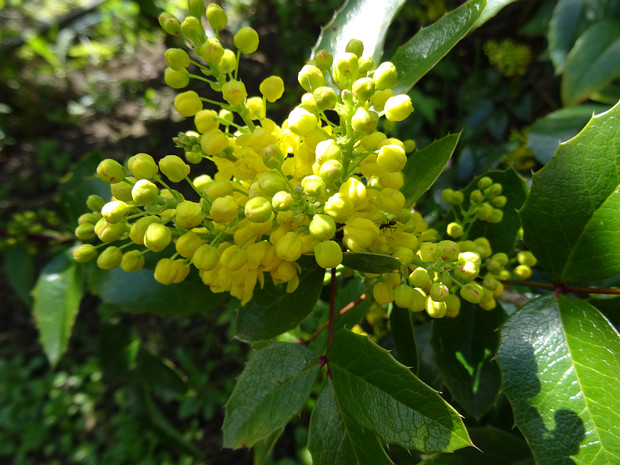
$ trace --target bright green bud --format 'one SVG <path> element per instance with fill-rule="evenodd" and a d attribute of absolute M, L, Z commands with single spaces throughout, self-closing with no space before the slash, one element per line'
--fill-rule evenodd
<path fill-rule="evenodd" d="M 202 239 L 193 231 L 189 231 L 179 237 L 176 242 L 175 247 L 176 250 L 182 257 L 187 258 L 192 257 L 198 248 L 206 242 Z"/>
<path fill-rule="evenodd" d="M 286 181 L 279 173 L 272 171 L 268 171 L 260 174 L 258 180 L 259 186 L 262 191 L 269 196 L 273 196 L 277 192 L 286 189 L 287 185 Z"/>
<path fill-rule="evenodd" d="M 127 215 L 131 207 L 122 201 L 113 201 L 105 204 L 101 211 L 103 218 L 109 223 L 118 223 L 122 221 Z"/>
<path fill-rule="evenodd" d="M 424 268 L 418 267 L 409 274 L 408 279 L 409 282 L 412 286 L 424 289 L 429 284 L 430 278 L 428 271 Z"/>
<path fill-rule="evenodd" d="M 379 117 L 376 112 L 367 110 L 363 107 L 359 107 L 356 111 L 351 120 L 352 126 L 355 132 L 362 134 L 369 134 L 375 131 L 377 126 Z"/>
<path fill-rule="evenodd" d="M 232 196 L 227 195 L 222 197 L 217 198 L 214 200 L 210 210 L 210 215 L 213 221 L 217 223 L 227 223 L 238 220 L 238 205 Z"/>
<path fill-rule="evenodd" d="M 85 263 L 93 260 L 98 256 L 98 251 L 93 245 L 89 244 L 82 244 L 73 250 L 72 255 L 74 260 L 79 263 Z"/>
<path fill-rule="evenodd" d="M 298 82 L 306 92 L 312 93 L 314 90 L 327 85 L 323 74 L 319 68 L 315 66 L 311 65 L 305 65 L 298 74 Z"/>
<path fill-rule="evenodd" d="M 422 242 L 418 251 L 417 250 L 417 254 L 421 261 L 425 263 L 433 263 L 437 260 L 439 252 L 438 248 L 439 248 L 437 244 L 430 242 Z"/>
<path fill-rule="evenodd" d="M 431 285 L 429 295 L 433 300 L 437 302 L 444 302 L 449 294 L 449 290 L 447 286 L 443 283 L 439 282 L 436 282 Z"/>
<path fill-rule="evenodd" d="M 321 198 L 325 195 L 326 186 L 322 179 L 318 176 L 308 176 L 301 180 L 301 184 L 304 192 L 308 197 Z"/>
<path fill-rule="evenodd" d="M 195 251 L 192 257 L 192 262 L 196 267 L 198 269 L 202 271 L 209 271 L 213 269 L 217 266 L 219 262 L 219 258 L 220 254 L 217 248 L 209 244 L 203 244 Z"/>
<path fill-rule="evenodd" d="M 331 184 L 340 179 L 344 173 L 344 169 L 342 163 L 337 160 L 328 160 L 320 166 L 319 175 L 326 185 Z"/>
<path fill-rule="evenodd" d="M 129 170 L 137 180 L 154 178 L 158 171 L 157 165 L 152 157 L 145 153 L 139 153 L 129 158 L 128 165 Z"/>
<path fill-rule="evenodd" d="M 169 67 L 176 71 L 180 71 L 186 68 L 190 65 L 190 60 L 189 56 L 185 50 L 177 48 L 169 48 L 164 53 L 164 58 Z"/>
<path fill-rule="evenodd" d="M 227 74 L 232 73 L 236 69 L 237 65 L 237 59 L 235 53 L 231 50 L 225 49 L 222 57 L 219 62 L 219 68 L 222 73 Z"/>
<path fill-rule="evenodd" d="M 385 116 L 388 121 L 398 122 L 404 120 L 413 112 L 413 108 L 411 100 L 409 96 L 405 94 L 402 94 L 391 97 L 386 101 L 384 106 Z"/>
<path fill-rule="evenodd" d="M 466 284 L 461 288 L 460 293 L 461 297 L 467 301 L 471 303 L 478 304 L 482 299 L 485 293 L 484 288 L 480 285 L 474 282 L 471 282 Z"/>
<path fill-rule="evenodd" d="M 491 255 L 492 249 L 490 243 L 488 239 L 484 237 L 480 237 L 474 240 L 474 242 L 476 245 L 476 251 L 481 258 L 485 258 Z"/>
<path fill-rule="evenodd" d="M 327 86 L 319 87 L 313 91 L 313 97 L 316 107 L 321 111 L 332 109 L 335 107 L 338 101 L 338 97 L 336 93 L 333 88 Z"/>
<path fill-rule="evenodd" d="M 489 198 L 493 198 L 501 194 L 502 190 L 502 185 L 498 183 L 495 183 L 483 190 L 486 197 Z"/>
<path fill-rule="evenodd" d="M 140 179 L 133 187 L 131 193 L 133 201 L 140 205 L 147 205 L 155 201 L 159 196 L 159 190 L 155 184 L 150 181 L 145 179 Z"/>
<path fill-rule="evenodd" d="M 358 63 L 359 67 L 358 72 L 358 76 L 363 77 L 361 76 L 366 76 L 374 67 L 374 63 L 371 57 L 360 57 Z"/>
<path fill-rule="evenodd" d="M 373 77 L 377 90 L 382 90 L 389 89 L 393 88 L 396 84 L 397 80 L 397 72 L 396 68 L 393 63 L 389 62 L 382 62 L 379 66 L 375 71 Z"/>
<path fill-rule="evenodd" d="M 205 32 L 200 21 L 196 17 L 188 16 L 184 20 L 181 24 L 181 33 L 192 42 L 197 45 L 203 42 L 205 36 Z"/>
<path fill-rule="evenodd" d="M 191 228 L 200 225 L 203 219 L 202 212 L 202 207 L 200 203 L 189 201 L 182 201 L 177 205 L 176 210 L 175 223 L 178 227 L 185 228 Z"/>
<path fill-rule="evenodd" d="M 118 247 L 114 246 L 110 246 L 103 250 L 97 258 L 97 266 L 102 269 L 106 270 L 110 270 L 115 268 L 119 266 L 122 260 L 123 253 Z"/>
<path fill-rule="evenodd" d="M 486 221 L 490 223 L 495 223 L 493 224 L 500 223 L 503 219 L 503 211 L 499 209 L 495 208 L 493 208 L 490 215 L 487 219 Z"/>
<path fill-rule="evenodd" d="M 449 240 L 445 240 L 438 243 L 439 249 L 439 253 L 443 261 L 452 261 L 457 260 L 460 252 L 459 244 Z"/>
<path fill-rule="evenodd" d="M 486 221 L 491 215 L 493 208 L 488 202 L 484 202 L 479 205 L 479 206 L 476 212 L 476 215 L 478 219 L 482 221 Z"/>
<path fill-rule="evenodd" d="M 188 0 L 188 9 L 191 15 L 196 17 L 199 18 L 206 13 L 206 9 L 205 5 L 204 0 Z"/>
<path fill-rule="evenodd" d="M 497 208 L 501 208 L 505 206 L 507 202 L 507 198 L 504 196 L 497 196 L 491 200 L 491 204 L 492 206 Z"/>
<path fill-rule="evenodd" d="M 129 234 L 129 238 L 135 243 L 139 245 L 144 245 L 144 235 L 149 225 L 156 222 L 160 221 L 158 217 L 154 216 L 147 216 L 139 219 L 132 225 Z"/>
<path fill-rule="evenodd" d="M 229 145 L 228 136 L 218 128 L 214 128 L 202 135 L 201 140 L 201 147 L 204 152 L 208 155 L 213 156 L 217 155 L 223 152 Z"/>
<path fill-rule="evenodd" d="M 189 83 L 190 78 L 188 70 L 184 69 L 178 71 L 169 67 L 165 69 L 164 76 L 164 80 L 167 85 L 175 89 L 180 89 L 186 87 Z"/>
<path fill-rule="evenodd" d="M 494 291 L 498 286 L 500 284 L 498 280 L 493 277 L 489 275 L 488 275 L 486 276 L 485 276 L 482 282 L 482 285 L 487 289 Z"/>
<path fill-rule="evenodd" d="M 442 318 L 446 315 L 447 311 L 447 304 L 443 301 L 438 301 L 434 300 L 431 296 L 427 296 L 425 309 L 429 316 L 433 318 Z"/>
<path fill-rule="evenodd" d="M 537 260 L 533 254 L 529 251 L 522 251 L 517 254 L 517 259 L 518 263 L 522 265 L 526 265 L 531 267 L 536 265 L 537 264 Z"/>
<path fill-rule="evenodd" d="M 227 16 L 224 10 L 218 5 L 212 2 L 207 8 L 206 13 L 207 19 L 209 24 L 214 30 L 219 31 L 225 28 L 227 24 L 228 20 Z"/>
<path fill-rule="evenodd" d="M 105 218 L 101 218 L 95 225 L 95 233 L 99 239 L 103 242 L 112 242 L 116 240 L 120 239 L 125 232 L 125 223 L 119 223 L 111 224 L 106 221 Z"/>
<path fill-rule="evenodd" d="M 173 155 L 167 155 L 159 161 L 159 168 L 164 175 L 172 182 L 179 182 L 185 178 L 189 174 L 191 169 L 189 165 L 184 162 L 180 157 Z"/>
<path fill-rule="evenodd" d="M 284 89 L 284 82 L 280 77 L 276 76 L 271 76 L 262 81 L 259 87 L 260 92 L 265 98 L 268 102 L 272 103 L 278 100 L 283 95 Z"/>
<path fill-rule="evenodd" d="M 201 45 L 199 49 L 199 53 L 206 62 L 212 64 L 219 64 L 225 52 L 225 51 L 219 40 L 214 38 L 209 38 Z"/>
<path fill-rule="evenodd" d="M 394 299 L 394 291 L 392 287 L 386 282 L 380 281 L 373 286 L 373 296 L 376 302 L 383 305 L 391 303 Z"/>
<path fill-rule="evenodd" d="M 328 70 L 332 66 L 333 62 L 333 56 L 326 50 L 323 49 L 318 51 L 315 55 L 314 59 L 314 63 L 319 69 L 324 70 Z"/>
<path fill-rule="evenodd" d="M 346 53 L 336 60 L 334 71 L 334 79 L 339 85 L 347 87 L 350 83 L 354 82 L 357 78 L 359 70 L 359 61 L 357 56 L 352 53 Z"/>
<path fill-rule="evenodd" d="M 262 156 L 263 162 L 265 166 L 271 169 L 276 169 L 281 167 L 284 160 L 284 156 L 282 152 L 277 145 L 273 144 L 267 146 L 263 149 Z"/>
<path fill-rule="evenodd" d="M 513 272 L 517 279 L 527 279 L 531 276 L 532 272 L 531 268 L 527 265 L 518 265 L 514 270 Z"/>
<path fill-rule="evenodd" d="M 452 222 L 448 224 L 447 229 L 447 234 L 451 237 L 455 238 L 456 239 L 460 237 L 463 233 L 463 229 L 462 225 L 456 222 Z"/>
<path fill-rule="evenodd" d="M 105 200 L 101 197 L 97 195 L 89 195 L 86 202 L 87 207 L 94 212 L 100 212 L 102 207 L 105 203 Z"/>
<path fill-rule="evenodd" d="M 78 218 L 78 225 L 87 224 L 92 224 L 92 225 L 96 224 L 99 219 L 101 218 L 101 214 L 90 213 L 86 213 L 81 215 Z"/>
<path fill-rule="evenodd" d="M 300 236 L 294 232 L 286 232 L 275 244 L 275 255 L 281 259 L 292 262 L 297 260 L 301 257 L 303 250 L 303 242 Z"/>
<path fill-rule="evenodd" d="M 491 178 L 487 176 L 484 176 L 478 180 L 477 185 L 479 189 L 483 190 L 489 187 L 493 184 L 493 182 Z"/>
<path fill-rule="evenodd" d="M 176 280 L 178 272 L 177 267 L 173 259 L 167 258 L 162 258 L 157 262 L 154 272 L 154 276 L 155 280 L 162 284 L 167 285 L 172 284 Z"/>
<path fill-rule="evenodd" d="M 318 118 L 312 113 L 306 109 L 298 106 L 289 114 L 288 121 L 288 126 L 291 131 L 300 136 L 306 136 L 313 132 L 317 126 Z"/>
<path fill-rule="evenodd" d="M 193 91 L 187 91 L 177 95 L 174 101 L 174 105 L 177 112 L 183 116 L 188 117 L 194 116 L 197 113 L 203 108 L 202 102 L 199 97 L 197 93 Z"/>
<path fill-rule="evenodd" d="M 290 193 L 286 191 L 278 191 L 273 195 L 271 203 L 274 211 L 278 212 L 283 211 L 287 211 L 291 209 L 294 203 L 294 199 Z"/>
<path fill-rule="evenodd" d="M 364 46 L 363 42 L 357 39 L 351 39 L 347 44 L 345 48 L 345 52 L 352 53 L 356 55 L 359 58 L 363 55 Z"/>
<path fill-rule="evenodd" d="M 125 177 L 125 170 L 123 166 L 115 160 L 111 159 L 105 159 L 99 163 L 97 170 L 97 174 L 99 178 L 103 181 L 107 183 L 113 184 L 121 182 Z"/>
<path fill-rule="evenodd" d="M 268 221 L 271 217 L 273 212 L 271 203 L 268 198 L 262 197 L 253 197 L 246 202 L 244 210 L 246 218 L 252 222 L 257 223 L 262 223 Z"/>
<path fill-rule="evenodd" d="M 94 223 L 84 223 L 77 226 L 75 230 L 75 234 L 76 238 L 80 240 L 85 241 L 91 240 L 95 236 L 94 227 Z"/>
<path fill-rule="evenodd" d="M 161 13 L 158 19 L 160 25 L 164 31 L 168 34 L 178 36 L 181 30 L 181 25 L 177 18 L 170 14 L 166 12 Z"/>
<path fill-rule="evenodd" d="M 444 302 L 446 303 L 447 311 L 446 316 L 451 318 L 455 318 L 460 313 L 461 301 L 457 296 L 453 294 L 449 294 Z"/>
<path fill-rule="evenodd" d="M 381 147 L 377 156 L 377 164 L 379 168 L 390 173 L 401 171 L 405 166 L 407 161 L 407 157 L 404 149 L 400 145 L 394 144 L 388 144 Z"/>
<path fill-rule="evenodd" d="M 371 98 L 375 91 L 375 85 L 374 81 L 370 78 L 361 78 L 357 80 L 353 83 L 352 89 L 353 95 L 358 102 L 364 102 Z"/>
<path fill-rule="evenodd" d="M 259 43 L 259 37 L 257 31 L 250 27 L 243 27 L 235 34 L 234 39 L 234 44 L 238 50 L 245 54 L 250 54 L 256 51 L 258 47 Z"/>
<path fill-rule="evenodd" d="M 483 202 L 484 200 L 484 196 L 480 190 L 476 189 L 471 191 L 470 196 L 470 202 L 473 204 L 479 204 Z"/>
<path fill-rule="evenodd" d="M 136 272 L 143 268 L 145 261 L 143 254 L 138 250 L 132 250 L 123 254 L 120 266 L 125 272 Z"/>
<path fill-rule="evenodd" d="M 145 247 L 152 251 L 157 252 L 164 250 L 170 243 L 172 239 L 172 230 L 161 223 L 150 223 L 146 229 L 144 236 L 144 243 Z"/>
<path fill-rule="evenodd" d="M 398 190 L 391 188 L 383 188 L 378 194 L 375 199 L 375 202 L 378 207 L 385 212 L 393 214 L 397 214 L 404 206 L 406 200 L 403 194 Z"/>
<path fill-rule="evenodd" d="M 412 304 L 414 300 L 416 291 L 411 287 L 405 284 L 400 284 L 393 290 L 394 298 L 394 302 L 398 307 L 405 308 L 409 308 Z"/>
<path fill-rule="evenodd" d="M 328 240 L 317 243 L 314 248 L 315 258 L 318 265 L 323 268 L 328 269 L 335 268 L 342 263 L 343 255 L 341 247 L 337 242 Z"/>
<path fill-rule="evenodd" d="M 333 218 L 337 223 L 344 223 L 350 218 L 354 211 L 354 207 L 351 201 L 346 197 L 340 193 L 336 193 L 327 199 L 324 206 L 324 212 Z"/>
<path fill-rule="evenodd" d="M 495 253 L 491 258 L 497 261 L 502 267 L 507 265 L 509 261 L 507 254 L 503 253 Z"/>
<path fill-rule="evenodd" d="M 309 231 L 312 237 L 320 241 L 326 241 L 330 239 L 334 236 L 336 229 L 336 225 L 334 220 L 331 216 L 324 214 L 315 214 L 312 219 L 309 225 Z"/>
<path fill-rule="evenodd" d="M 235 80 L 231 80 L 222 85 L 222 91 L 223 97 L 229 104 L 233 106 L 237 105 L 241 103 L 245 100 L 247 96 L 247 92 L 245 86 L 242 81 Z"/>

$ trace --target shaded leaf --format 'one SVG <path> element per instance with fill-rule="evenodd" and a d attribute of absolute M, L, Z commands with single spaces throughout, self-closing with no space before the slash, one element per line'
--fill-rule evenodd
<path fill-rule="evenodd" d="M 497 363 L 493 360 L 498 344 L 497 329 L 507 316 L 500 306 L 491 311 L 486 311 L 473 304 L 463 302 L 459 315 L 455 318 L 445 318 L 434 321 L 432 342 L 437 360 L 437 365 L 443 376 L 445 382 L 453 396 L 466 411 L 478 419 L 492 407 L 500 390 L 501 380 Z"/>
<path fill-rule="evenodd" d="M 294 293 L 287 293 L 285 285 L 275 286 L 270 279 L 266 279 L 264 289 L 256 288 L 253 299 L 245 306 L 239 308 L 236 323 L 236 338 L 245 341 L 254 341 L 271 339 L 285 332 L 295 328 L 304 320 L 313 309 L 322 289 L 325 270 L 319 267 L 313 259 L 306 261 L 307 266 L 302 269 L 299 286 Z"/>
<path fill-rule="evenodd" d="M 253 447 L 253 465 L 262 465 L 267 459 L 270 455 L 273 448 L 285 429 L 281 428 L 274 432 L 262 441 L 258 441 Z"/>
<path fill-rule="evenodd" d="M 378 65 L 381 59 L 386 34 L 389 26 L 397 13 L 405 2 L 405 0 L 347 0 L 342 7 L 334 15 L 331 21 L 322 29 L 319 38 L 312 51 L 313 55 L 319 50 L 324 49 L 335 55 L 344 53 L 347 43 L 352 39 L 357 39 L 362 41 L 364 45 L 364 56 L 371 56 L 374 63 Z"/>
<path fill-rule="evenodd" d="M 140 345 L 140 341 L 131 329 L 124 325 L 118 324 L 106 324 L 102 329 L 99 344 L 99 350 L 102 370 L 107 383 L 112 384 L 116 383 L 129 371 L 136 359 Z"/>
<path fill-rule="evenodd" d="M 620 21 L 607 20 L 597 23 L 587 30 L 579 39 L 567 57 L 561 85 L 561 92 L 564 105 L 569 106 L 577 104 L 603 88 L 613 80 L 620 76 Z"/>
<path fill-rule="evenodd" d="M 136 375 L 140 381 L 149 387 L 149 390 L 165 399 L 170 399 L 179 398 L 187 392 L 188 388 L 184 374 L 168 360 L 145 349 L 140 349 L 136 365 Z"/>
<path fill-rule="evenodd" d="M 4 273 L 8 281 L 19 296 L 26 305 L 31 306 L 33 301 L 31 293 L 34 283 L 34 278 L 35 274 L 33 262 L 25 247 L 20 246 L 10 248 L 4 252 Z"/>
<path fill-rule="evenodd" d="M 575 32 L 581 16 L 584 3 L 584 0 L 559 0 L 554 9 L 549 25 L 547 37 L 549 44 L 549 54 L 557 74 L 560 74 L 563 70 L 567 56 L 575 41 Z"/>
<path fill-rule="evenodd" d="M 405 179 L 405 183 L 401 189 L 406 199 L 406 205 L 412 205 L 430 188 L 442 172 L 448 161 L 452 155 L 460 137 L 460 134 L 451 134 L 431 143 L 425 147 L 410 154 L 406 164 L 402 171 Z"/>
<path fill-rule="evenodd" d="M 620 364 L 620 335 L 598 310 L 585 302 L 571 297 L 547 295 L 530 302 L 510 316 L 501 329 L 501 341 L 497 357 L 503 377 L 504 390 L 512 405 L 516 423 L 526 438 L 539 465 L 572 463 L 580 464 L 615 464 L 620 462 L 620 384 L 617 379 L 617 371 Z"/>
<path fill-rule="evenodd" d="M 328 382 L 324 387 L 316 403 L 311 415 L 309 429 L 308 448 L 312 456 L 314 465 L 388 465 L 393 463 L 387 455 L 384 448 L 376 436 L 368 430 L 362 429 L 340 406 L 336 400 L 332 384 Z"/>
<path fill-rule="evenodd" d="M 328 353 L 329 363 L 337 402 L 348 415 L 362 428 L 371 430 L 380 437 L 382 441 L 425 452 L 451 451 L 471 445 L 467 432 L 458 413 L 433 390 L 421 381 L 406 367 L 397 362 L 389 353 L 366 338 L 344 329 L 336 332 Z"/>
<path fill-rule="evenodd" d="M 33 312 L 41 343 L 44 351 L 51 365 L 55 365 L 66 350 L 83 293 L 81 282 L 81 277 L 77 263 L 73 260 L 71 250 L 68 250 L 54 257 L 43 269 L 38 279 L 33 292 L 34 304 Z"/>
<path fill-rule="evenodd" d="M 342 265 L 355 270 L 371 273 L 379 273 L 379 274 L 393 271 L 399 268 L 400 262 L 392 256 L 374 253 L 362 253 L 348 252 L 343 255 Z"/>
<path fill-rule="evenodd" d="M 397 359 L 404 365 L 409 367 L 414 374 L 418 375 L 419 369 L 419 364 L 417 346 L 415 335 L 412 312 L 410 310 L 393 305 L 389 317 L 391 333 L 396 351 Z"/>
<path fill-rule="evenodd" d="M 395 94 L 406 93 L 454 47 L 474 26 L 481 16 L 483 11 L 487 4 L 486 0 L 471 0 L 445 15 L 440 19 L 426 28 L 422 29 L 408 41 L 399 47 L 391 59 L 398 71 L 398 81 L 393 90 Z"/>
<path fill-rule="evenodd" d="M 223 443 L 225 447 L 233 448 L 250 447 L 258 441 L 264 440 L 287 424 L 301 409 L 310 392 L 319 370 L 319 357 L 300 345 L 277 342 L 257 352 L 250 360 L 239 378 L 227 403 L 223 428 L 224 436 Z"/>
<path fill-rule="evenodd" d="M 619 103 L 610 110 L 594 117 L 578 135 L 560 146 L 552 160 L 542 169 L 534 174 L 530 194 L 520 213 L 524 231 L 524 240 L 553 280 L 571 281 L 598 281 L 620 274 L 620 243 L 617 239 L 618 226 L 617 194 L 620 184 L 620 107 Z"/>

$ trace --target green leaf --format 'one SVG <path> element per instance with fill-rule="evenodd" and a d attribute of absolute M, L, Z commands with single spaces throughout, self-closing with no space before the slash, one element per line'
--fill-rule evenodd
<path fill-rule="evenodd" d="M 471 227 L 468 238 L 473 239 L 486 236 L 493 248 L 493 253 L 503 252 L 509 255 L 513 253 L 516 239 L 521 223 L 517 210 L 522 206 L 527 197 L 527 183 L 514 169 L 510 168 L 504 171 L 489 171 L 475 178 L 463 191 L 465 199 L 462 207 L 469 208 L 469 196 L 472 190 L 477 188 L 477 181 L 484 176 L 490 177 L 493 181 L 502 185 L 502 195 L 507 198 L 506 205 L 500 209 L 503 211 L 503 220 L 499 223 L 491 223 L 478 221 Z"/>
<path fill-rule="evenodd" d="M 551 159 L 557 150 L 561 142 L 565 142 L 580 132 L 594 114 L 603 112 L 609 109 L 609 105 L 591 104 L 585 104 L 581 105 L 565 108 L 552 112 L 541 118 L 529 127 L 528 134 L 528 146 L 532 151 L 539 162 L 544 165 Z"/>
<path fill-rule="evenodd" d="M 300 411 L 311 390 L 312 386 L 319 371 L 319 357 L 300 345 L 276 342 L 264 349 L 256 352 L 250 360 L 239 378 L 227 403 L 223 428 L 224 434 L 223 446 L 231 448 L 250 447 L 257 442 L 265 439 L 288 423 L 290 419 Z"/>
<path fill-rule="evenodd" d="M 399 73 L 398 81 L 393 90 L 395 94 L 406 93 L 454 47 L 474 26 L 481 16 L 483 11 L 487 4 L 486 0 L 471 0 L 447 14 L 431 25 L 421 30 L 407 42 L 399 47 L 390 61 L 395 65 Z"/>
<path fill-rule="evenodd" d="M 400 267 L 400 262 L 392 256 L 374 253 L 362 253 L 348 252 L 343 255 L 342 265 L 355 270 L 370 273 L 379 273 L 379 274 L 393 271 Z"/>
<path fill-rule="evenodd" d="M 388 465 L 393 463 L 387 455 L 382 445 L 378 439 L 371 431 L 360 428 L 340 406 L 336 400 L 332 384 L 328 382 L 324 387 L 316 403 L 311 415 L 309 429 L 308 448 L 312 456 L 314 465 Z"/>
<path fill-rule="evenodd" d="M 273 448 L 285 429 L 284 428 L 280 428 L 267 437 L 265 440 L 256 442 L 253 448 L 253 465 L 262 465 L 267 459 L 270 455 Z"/>
<path fill-rule="evenodd" d="M 114 304 L 125 311 L 133 313 L 149 313 L 167 316 L 175 316 L 195 314 L 214 308 L 223 303 L 226 295 L 212 293 L 209 288 L 202 283 L 197 274 L 192 272 L 183 282 L 166 286 L 157 282 L 154 278 L 152 269 L 145 268 L 133 273 L 128 273 L 119 268 L 111 270 L 103 270 L 93 267 L 88 276 L 89 289 L 94 294 L 100 297 L 104 303 Z"/>
<path fill-rule="evenodd" d="M 389 318 L 391 333 L 396 351 L 398 360 L 406 366 L 408 366 L 414 374 L 418 375 L 419 371 L 419 364 L 417 346 L 415 335 L 412 312 L 410 310 L 393 306 L 390 313 Z"/>
<path fill-rule="evenodd" d="M 565 106 L 574 105 L 586 99 L 591 95 L 600 90 L 620 75 L 620 21 L 608 20 L 592 25 L 578 40 L 568 56 L 566 63 L 561 86 L 562 99 Z"/>
<path fill-rule="evenodd" d="M 559 0 L 556 5 L 551 19 L 549 23 L 547 38 L 549 45 L 549 54 L 557 74 L 560 74 L 563 70 L 568 52 L 574 43 L 575 32 L 581 16 L 584 2 L 584 0 Z"/>
<path fill-rule="evenodd" d="M 527 444 L 524 440 L 514 434 L 491 426 L 486 427 L 474 427 L 468 429 L 476 448 L 467 448 L 451 453 L 440 454 L 419 463 L 421 465 L 535 465 Z"/>
<path fill-rule="evenodd" d="M 497 356 L 504 383 L 503 388 L 512 405 L 516 423 L 526 438 L 539 465 L 550 465 L 572 463 L 577 465 L 620 464 L 620 384 L 617 377 L 620 364 L 620 335 L 599 311 L 586 302 L 571 297 L 547 295 L 530 302 L 510 316 L 501 329 L 501 341 Z"/>
<path fill-rule="evenodd" d="M 34 317 L 43 349 L 52 366 L 56 365 L 67 348 L 83 292 L 81 282 L 81 277 L 77 263 L 73 260 L 71 250 L 67 250 L 53 258 L 43 269 L 34 288 Z"/>
<path fill-rule="evenodd" d="M 255 341 L 271 339 L 298 326 L 308 315 L 313 309 L 322 289 L 325 270 L 318 267 L 313 259 L 306 261 L 307 266 L 303 267 L 298 288 L 292 293 L 287 293 L 285 285 L 275 286 L 270 279 L 266 279 L 263 289 L 256 287 L 253 299 L 245 306 L 239 308 L 236 323 L 236 338 L 245 341 Z"/>
<path fill-rule="evenodd" d="M 187 393 L 188 388 L 185 375 L 168 360 L 145 349 L 140 349 L 139 352 L 136 365 L 136 374 L 139 380 L 149 387 L 149 390 L 167 400 L 176 399 L 180 398 Z"/>
<path fill-rule="evenodd" d="M 458 413 L 433 390 L 422 382 L 406 367 L 399 363 L 385 350 L 375 344 L 367 338 L 343 329 L 335 334 L 328 353 L 329 365 L 337 401 L 345 412 L 362 428 L 371 430 L 387 443 L 393 443 L 409 449 L 419 450 L 427 453 L 454 450 L 471 445 L 466 429 Z"/>
<path fill-rule="evenodd" d="M 4 273 L 8 281 L 19 296 L 26 305 L 31 306 L 33 301 L 31 293 L 34 283 L 34 269 L 33 262 L 25 247 L 19 246 L 10 248 L 4 252 L 4 263 L 3 267 Z"/>
<path fill-rule="evenodd" d="M 406 0 L 347 0 L 340 9 L 334 15 L 331 21 L 322 29 L 319 38 L 312 51 L 313 56 L 318 50 L 325 49 L 335 56 L 344 53 L 347 43 L 352 39 L 357 39 L 362 41 L 364 45 L 364 56 L 371 56 L 374 63 L 378 65 L 381 59 L 386 34 L 389 26 L 397 13 Z"/>
<path fill-rule="evenodd" d="M 406 199 L 406 205 L 413 205 L 430 187 L 436 180 L 442 172 L 453 153 L 459 140 L 460 134 L 451 134 L 431 143 L 425 147 L 410 154 L 406 164 L 402 171 L 405 179 L 405 183 L 401 189 Z"/>
<path fill-rule="evenodd" d="M 502 9 L 506 6 L 516 1 L 517 0 L 487 0 L 487 4 L 478 20 L 475 25 L 476 28 L 480 27 L 486 22 L 492 18 Z"/>
<path fill-rule="evenodd" d="M 140 341 L 133 330 L 124 325 L 118 324 L 107 324 L 102 328 L 99 343 L 99 350 L 103 373 L 108 384 L 116 384 L 131 368 L 136 359 L 140 345 Z"/>
<path fill-rule="evenodd" d="M 493 359 L 498 345 L 497 329 L 507 316 L 500 306 L 491 311 L 486 311 L 475 305 L 463 302 L 459 315 L 455 318 L 444 318 L 433 322 L 432 344 L 436 354 L 437 364 L 452 395 L 467 412 L 478 419 L 492 407 L 500 390 L 501 381 L 497 364 Z"/>
<path fill-rule="evenodd" d="M 617 193 L 620 183 L 620 102 L 610 110 L 592 118 L 585 128 L 574 138 L 561 145 L 552 160 L 533 177 L 530 195 L 520 212 L 524 233 L 524 240 L 553 281 L 598 281 L 620 274 L 620 243 L 617 239 L 618 224 Z"/>

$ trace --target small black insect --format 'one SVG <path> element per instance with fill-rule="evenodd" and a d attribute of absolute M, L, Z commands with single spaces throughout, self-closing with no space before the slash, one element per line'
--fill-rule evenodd
<path fill-rule="evenodd" d="M 384 230 L 388 229 L 391 230 L 395 230 L 396 220 L 392 219 L 388 219 L 390 220 L 385 220 L 379 227 L 380 230 Z"/>

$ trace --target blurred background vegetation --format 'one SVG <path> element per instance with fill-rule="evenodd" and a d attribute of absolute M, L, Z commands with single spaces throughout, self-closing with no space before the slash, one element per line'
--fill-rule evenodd
<path fill-rule="evenodd" d="M 164 49 L 182 45 L 159 29 L 157 18 L 162 9 L 184 17 L 185 0 L 0 0 L 0 259 L 4 276 L 0 283 L 0 464 L 252 464 L 251 453 L 221 449 L 222 407 L 247 356 L 247 347 L 231 338 L 228 312 L 165 317 L 147 312 L 134 313 L 91 294 L 83 300 L 68 351 L 59 364 L 51 369 L 41 349 L 33 320 L 31 292 L 42 266 L 75 243 L 73 233 L 78 215 L 86 210 L 80 179 L 91 177 L 102 156 L 123 160 L 138 152 L 148 152 L 157 158 L 176 151 L 171 138 L 190 127 L 171 109 L 174 91 L 163 84 Z M 613 71 L 590 95 L 575 102 L 562 95 L 562 80 L 568 53 L 581 35 L 605 20 L 620 20 L 620 7 L 613 0 L 586 2 L 556 25 L 561 0 L 519 0 L 464 40 L 410 92 L 416 109 L 410 123 L 388 128 L 401 138 L 414 138 L 420 147 L 450 132 L 462 132 L 457 154 L 435 188 L 423 201 L 432 213 L 442 209 L 437 195 L 443 187 L 463 187 L 477 172 L 511 166 L 525 175 L 543 165 L 553 154 L 558 142 L 575 134 L 595 111 L 601 111 L 618 100 L 618 71 Z M 264 78 L 273 73 L 284 77 L 288 90 L 271 117 L 281 122 L 302 92 L 295 79 L 319 34 L 343 0 L 233 0 L 220 2 L 229 14 L 229 32 L 251 24 L 261 35 L 260 51 L 246 59 L 240 73 L 252 94 Z M 456 0 L 408 0 L 389 30 L 384 57 L 389 58 L 400 43 L 462 2 Z M 311 463 L 305 445 L 304 413 L 298 425 L 286 431 L 267 463 L 282 465 Z M 232 35 L 221 38 L 230 47 Z M 560 37 L 552 31 L 569 31 Z"/>

